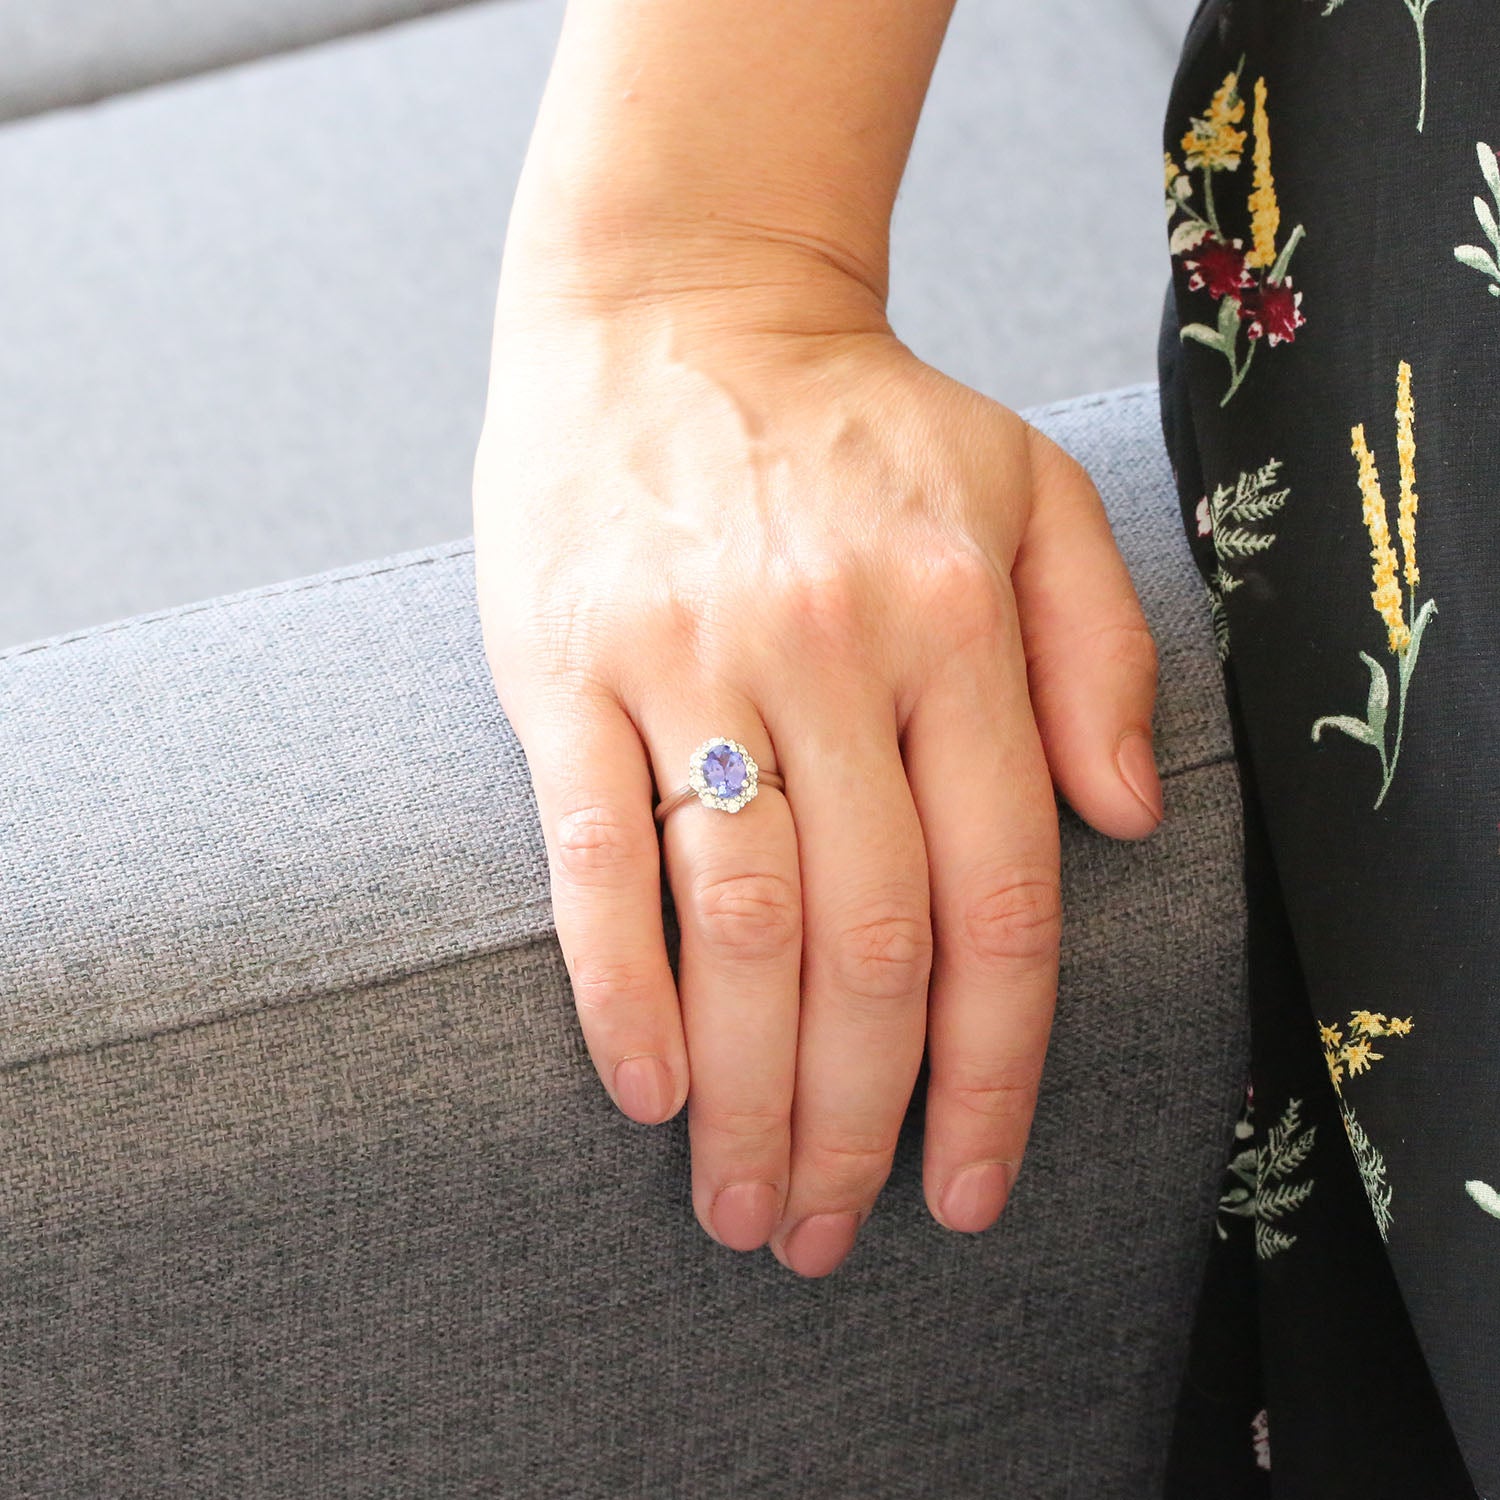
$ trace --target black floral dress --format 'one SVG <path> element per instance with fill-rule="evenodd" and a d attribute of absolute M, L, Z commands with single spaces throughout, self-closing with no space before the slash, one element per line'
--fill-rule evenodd
<path fill-rule="evenodd" d="M 1171 274 L 1159 345 L 1163 427 L 1218 646 L 1243 788 L 1252 1066 L 1226 1164 L 1169 1456 L 1168 1500 L 1500 1500 L 1500 164 L 1500 0 L 1204 0 L 1185 40 L 1164 127 L 1166 232 Z"/>

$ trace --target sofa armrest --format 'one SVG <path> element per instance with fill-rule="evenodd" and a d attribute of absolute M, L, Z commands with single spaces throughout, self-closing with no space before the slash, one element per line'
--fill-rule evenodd
<path fill-rule="evenodd" d="M 467 0 L 217 0 L 210 6 L 163 4 L 161 0 L 60 0 L 43 10 L 20 3 L 0 3 L 0 120 L 90 102 L 186 76 L 451 8 Z"/>
<path fill-rule="evenodd" d="M 20 1493 L 665 1495 L 1147 1495 L 1156 1481 L 1222 1154 L 1244 1068 L 1239 796 L 1203 593 L 1181 532 L 1150 384 L 1025 413 L 1089 467 L 1104 496 L 1162 653 L 1157 740 L 1169 817 L 1144 844 L 1107 841 L 1063 808 L 1065 937 L 1059 1010 L 1026 1171 L 1000 1226 L 977 1238 L 943 1232 L 922 1207 L 920 1085 L 882 1201 L 845 1269 L 817 1284 L 709 1242 L 690 1213 L 686 1112 L 662 1127 L 636 1127 L 615 1112 L 588 1065 L 551 923 L 546 860 L 524 758 L 492 693 L 479 639 L 467 542 L 431 549 L 0 652 L 0 1349 L 0 1454 Z"/>

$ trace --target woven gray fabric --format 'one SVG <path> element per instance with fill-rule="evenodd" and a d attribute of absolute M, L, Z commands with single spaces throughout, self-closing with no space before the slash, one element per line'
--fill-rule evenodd
<path fill-rule="evenodd" d="M 434 543 L 468 530 L 470 473 L 484 402 L 494 296 L 508 209 L 562 12 L 558 0 L 501 0 L 0 129 L 0 646 Z M 891 313 L 899 333 L 927 360 L 1014 406 L 1153 377 L 1157 315 L 1169 267 L 1160 213 L 1160 115 L 1177 53 L 1154 13 L 1192 0 L 1153 0 L 1144 19 L 1133 3 L 1050 0 L 1032 6 L 959 5 L 940 60 L 895 215 Z M 1059 169 L 1061 131 L 1088 141 Z M 12 0 L 30 18 L 54 15 L 55 6 Z M 227 22 L 237 3 L 191 6 Z M 114 14 L 119 0 L 97 0 L 94 15 Z"/>
<path fill-rule="evenodd" d="M 1027 413 L 1088 466 L 1101 486 L 1163 654 L 1157 731 L 1169 818 L 1145 844 L 1113 843 L 1063 810 L 1065 937 L 1058 1015 L 1026 1170 L 997 1229 L 972 1239 L 943 1232 L 921 1204 L 919 1088 L 888 1186 L 850 1261 L 825 1282 L 801 1283 L 764 1253 L 738 1257 L 707 1240 L 690 1213 L 686 1117 L 646 1130 L 615 1113 L 587 1061 L 550 920 L 545 858 L 523 758 L 490 691 L 473 613 L 471 559 L 462 543 L 56 640 L 0 656 L 0 1312 L 0 1466 L 6 1497 L 328 1496 L 705 1497 L 1144 1497 L 1154 1496 L 1222 1152 L 1244 1070 L 1239 799 L 1209 628 L 1179 522 L 1149 385 Z"/>
<path fill-rule="evenodd" d="M 0 0 L 0 120 L 95 100 L 162 81 L 446 9 L 466 0 L 208 0 L 45 0 Z"/>

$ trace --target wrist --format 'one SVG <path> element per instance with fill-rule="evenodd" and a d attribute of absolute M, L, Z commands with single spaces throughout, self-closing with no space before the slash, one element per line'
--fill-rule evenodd
<path fill-rule="evenodd" d="M 720 327 L 743 326 L 747 331 L 830 332 L 890 331 L 886 313 L 888 255 L 886 238 L 823 223 L 810 213 L 735 208 L 682 195 L 672 204 L 645 205 L 609 192 L 535 204 L 519 192 L 507 232 L 496 303 L 497 327 L 535 325 L 539 319 L 656 316 L 668 309 L 685 321 L 699 316 Z"/>

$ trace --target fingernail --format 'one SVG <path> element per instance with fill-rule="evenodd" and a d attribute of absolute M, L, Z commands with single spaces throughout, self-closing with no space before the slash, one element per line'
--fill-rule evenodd
<path fill-rule="evenodd" d="M 617 1065 L 614 1075 L 614 1092 L 617 1103 L 624 1113 L 641 1123 L 658 1123 L 666 1116 L 673 1099 L 672 1081 L 664 1066 L 655 1056 L 644 1055 L 626 1059 Z"/>
<path fill-rule="evenodd" d="M 799 1223 L 785 1242 L 783 1252 L 790 1267 L 804 1277 L 820 1277 L 828 1274 L 839 1266 L 852 1249 L 861 1220 L 860 1215 L 853 1211 L 810 1216 Z"/>
<path fill-rule="evenodd" d="M 1120 774 L 1133 793 L 1158 824 L 1163 820 L 1164 810 L 1161 785 L 1150 738 L 1138 731 L 1129 731 L 1122 738 L 1117 750 L 1116 761 Z"/>
<path fill-rule="evenodd" d="M 765 1182 L 736 1183 L 724 1188 L 717 1194 L 711 1209 L 711 1218 L 716 1235 L 728 1248 L 746 1251 L 756 1249 L 765 1244 L 775 1226 L 778 1210 L 778 1193 L 773 1185 Z"/>
<path fill-rule="evenodd" d="M 960 1170 L 950 1182 L 941 1199 L 942 1216 L 947 1227 L 960 1232 L 975 1233 L 990 1227 L 1004 1208 L 1015 1178 L 1015 1169 L 1010 1162 L 986 1162 L 972 1164 Z"/>

